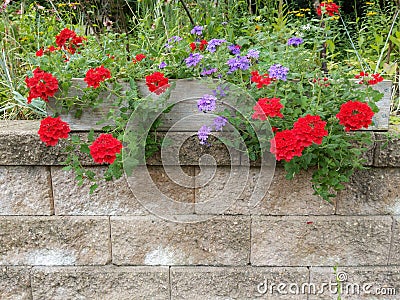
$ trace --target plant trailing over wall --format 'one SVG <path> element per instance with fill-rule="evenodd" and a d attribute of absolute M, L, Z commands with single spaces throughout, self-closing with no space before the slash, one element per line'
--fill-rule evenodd
<path fill-rule="evenodd" d="M 104 133 L 96 137 L 93 131 L 88 135 L 88 141 L 84 141 L 77 135 L 72 135 L 67 150 L 70 154 L 66 169 L 74 169 L 80 182 L 85 178 L 95 180 L 94 174 L 81 166 L 76 150 L 89 154 L 95 162 L 110 164 L 105 176 L 108 180 L 122 175 L 122 159 L 124 130 L 130 115 L 143 100 L 139 94 L 135 80 L 144 80 L 148 90 L 158 96 L 168 97 L 171 79 L 188 78 L 200 78 L 217 83 L 213 94 L 203 94 L 197 105 L 199 112 L 212 113 L 232 92 L 229 87 L 234 85 L 238 88 L 245 90 L 255 99 L 253 104 L 237 108 L 237 112 L 223 111 L 215 119 L 213 125 L 205 125 L 198 130 L 199 143 L 205 147 L 211 147 L 207 137 L 214 131 L 223 131 L 228 122 L 240 133 L 245 145 L 235 140 L 223 140 L 227 145 L 245 152 L 251 160 L 256 160 L 267 151 L 272 152 L 278 161 L 282 162 L 287 172 L 287 178 L 292 178 L 303 169 L 313 169 L 312 181 L 315 192 L 327 200 L 343 187 L 355 169 L 363 167 L 363 154 L 371 141 L 368 133 L 357 131 L 372 124 L 372 118 L 377 109 L 375 102 L 383 96 L 372 87 L 383 78 L 378 74 L 368 75 L 320 55 L 321 46 L 332 34 L 329 25 L 339 13 L 339 7 L 329 0 L 317 7 L 316 14 L 321 16 L 313 24 L 305 28 L 285 25 L 283 11 L 279 12 L 282 21 L 276 30 L 270 30 L 270 25 L 262 21 L 250 20 L 240 36 L 234 36 L 229 23 L 192 25 L 167 34 L 158 49 L 141 49 L 127 58 L 126 47 L 118 48 L 124 36 L 111 34 L 102 36 L 100 42 L 93 37 L 80 35 L 70 28 L 64 28 L 56 35 L 54 44 L 41 46 L 32 58 L 35 70 L 27 76 L 28 101 L 38 97 L 47 102 L 53 96 L 56 101 L 49 116 L 41 121 L 40 137 L 48 146 L 54 146 L 59 139 L 66 138 L 69 132 L 69 125 L 58 117 L 60 110 L 73 111 L 78 117 L 86 107 L 97 108 L 103 100 L 105 91 L 114 101 L 105 121 L 114 121 L 104 126 Z M 78 87 L 80 94 L 72 97 L 67 93 L 72 86 L 74 76 L 83 78 L 87 85 Z M 147 138 L 149 155 L 160 148 L 160 140 Z M 254 133 L 273 130 L 274 136 L 259 137 Z M 329 74 L 320 69 L 325 63 L 329 68 Z M 360 83 L 351 80 L 356 75 Z M 159 121 L 154 124 L 153 130 L 159 125 Z"/>

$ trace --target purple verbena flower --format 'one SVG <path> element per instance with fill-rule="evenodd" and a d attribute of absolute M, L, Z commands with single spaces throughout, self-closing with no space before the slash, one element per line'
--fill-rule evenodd
<path fill-rule="evenodd" d="M 207 94 L 204 94 L 197 102 L 198 109 L 200 112 L 204 112 L 211 111 L 215 110 L 216 106 L 216 102 L 217 98 L 215 96 Z"/>
<path fill-rule="evenodd" d="M 260 51 L 258 50 L 253 49 L 249 49 L 247 55 L 248 58 L 258 59 L 259 57 Z"/>
<path fill-rule="evenodd" d="M 229 45 L 228 48 L 231 54 L 238 55 L 240 54 L 240 48 L 242 48 L 238 45 L 237 45 L 231 44 L 233 45 Z"/>
<path fill-rule="evenodd" d="M 159 69 L 162 69 L 166 67 L 167 65 L 163 60 L 159 65 Z"/>
<path fill-rule="evenodd" d="M 292 46 L 298 46 L 303 43 L 303 39 L 300 37 L 292 37 L 288 39 L 287 44 L 287 45 Z"/>
<path fill-rule="evenodd" d="M 163 46 L 168 49 L 169 49 L 173 47 L 171 44 L 172 43 L 176 43 L 182 40 L 182 38 L 178 36 L 172 36 L 172 37 L 168 39 L 166 44 Z"/>
<path fill-rule="evenodd" d="M 211 128 L 205 125 L 203 125 L 199 130 L 197 134 L 201 145 L 209 144 L 207 142 L 207 140 L 211 132 Z"/>
<path fill-rule="evenodd" d="M 187 67 L 194 67 L 200 62 L 203 57 L 204 56 L 198 53 L 191 53 L 188 58 L 185 59 L 185 64 L 186 62 Z"/>
<path fill-rule="evenodd" d="M 214 53 L 216 51 L 216 47 L 221 45 L 222 44 L 226 42 L 226 40 L 222 39 L 211 39 L 208 43 L 207 48 L 206 48 L 210 53 Z"/>
<path fill-rule="evenodd" d="M 219 117 L 215 118 L 213 123 L 215 127 L 215 130 L 220 131 L 222 131 L 222 128 L 226 125 L 228 121 L 225 117 L 221 116 L 217 116 Z"/>
<path fill-rule="evenodd" d="M 219 84 L 213 92 L 214 96 L 218 96 L 223 97 L 227 96 L 227 93 L 225 93 L 229 90 L 229 86 L 228 85 L 222 86 L 224 85 Z M 222 74 L 219 74 L 218 77 L 221 78 L 222 76 Z"/>
<path fill-rule="evenodd" d="M 249 69 L 250 65 L 250 60 L 245 56 L 237 56 L 234 58 L 232 58 L 227 61 L 229 68 L 228 74 L 240 69 L 241 70 L 245 70 Z"/>
<path fill-rule="evenodd" d="M 213 68 L 209 69 L 208 70 L 204 68 L 202 72 L 201 73 L 202 76 L 207 76 L 212 74 L 218 71 L 217 68 Z"/>
<path fill-rule="evenodd" d="M 271 66 L 268 71 L 271 78 L 278 79 L 285 81 L 287 80 L 287 74 L 289 70 L 289 69 L 279 64 L 275 64 Z"/>
<path fill-rule="evenodd" d="M 202 34 L 203 28 L 203 26 L 195 26 L 190 32 L 191 34 L 195 34 L 199 36 L 203 35 Z"/>

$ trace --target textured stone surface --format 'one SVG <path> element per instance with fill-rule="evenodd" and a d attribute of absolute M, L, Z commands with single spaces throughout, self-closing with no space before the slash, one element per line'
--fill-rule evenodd
<path fill-rule="evenodd" d="M 391 251 L 390 256 L 389 265 L 400 265 L 400 216 L 394 216 L 394 222 L 392 240 Z M 400 295 L 400 290 L 399 293 Z"/>
<path fill-rule="evenodd" d="M 168 136 L 165 140 L 166 145 L 163 151 L 164 151 L 162 158 L 160 152 L 156 153 L 152 158 L 148 160 L 148 164 L 155 165 L 175 165 L 177 160 L 175 159 L 170 159 L 177 156 L 178 160 L 181 165 L 198 165 L 202 156 L 207 155 L 212 156 L 217 165 L 240 165 L 240 153 L 232 149 L 230 154 L 229 148 L 216 138 L 222 134 L 218 132 L 213 132 L 209 139 L 211 146 L 207 145 L 200 145 L 198 141 L 197 132 L 168 132 Z M 159 132 L 158 134 L 160 138 L 166 136 L 166 132 Z"/>
<path fill-rule="evenodd" d="M 346 189 L 340 192 L 337 199 L 337 214 L 346 215 L 368 215 L 391 214 L 400 215 L 400 191 L 399 187 L 400 183 L 400 168 L 372 168 L 367 170 L 357 171 L 352 177 L 350 182 L 346 185 Z"/>
<path fill-rule="evenodd" d="M 216 300 L 235 299 L 307 299 L 307 295 L 299 295 L 283 294 L 288 291 L 289 284 L 296 284 L 300 286 L 304 282 L 308 282 L 309 273 L 307 268 L 288 268 L 242 267 L 238 268 L 214 267 L 171 267 L 171 299 L 176 300 L 180 299 L 184 300 L 189 299 L 197 300 L 210 299 Z M 282 288 L 283 293 L 278 292 L 277 287 L 279 284 L 286 285 L 286 288 Z"/>
<path fill-rule="evenodd" d="M 312 267 L 310 270 L 310 283 L 313 283 L 312 288 L 315 288 L 309 297 L 310 300 L 319 299 L 336 299 L 338 295 L 337 288 L 340 284 L 342 299 L 351 299 L 355 300 L 364 299 L 381 299 L 383 300 L 400 299 L 400 267 L 387 267 L 383 266 L 375 267 L 339 267 L 335 273 L 332 267 Z M 338 285 L 337 277 L 340 283 Z"/>
<path fill-rule="evenodd" d="M 392 220 L 389 216 L 348 217 L 326 216 L 310 216 L 308 217 L 254 217 L 252 224 L 252 246 L 251 261 L 253 265 L 284 266 L 330 266 L 338 264 L 342 266 L 383 265 L 387 263 L 389 254 Z"/>
<path fill-rule="evenodd" d="M 54 198 L 54 207 L 56 215 L 144 215 L 149 213 L 145 209 L 134 197 L 126 182 L 124 177 L 114 181 L 101 181 L 98 188 L 91 195 L 89 191 L 91 183 L 86 180 L 82 186 L 78 186 L 75 176 L 74 171 L 65 171 L 60 167 L 52 167 L 52 182 Z M 100 178 L 107 167 L 89 167 L 88 169 L 95 172 Z"/>
<path fill-rule="evenodd" d="M 169 299 L 168 268 L 162 267 L 107 267 L 42 267 L 34 268 L 32 279 L 33 300 L 50 299 L 58 300 L 71 299 L 116 299 L 120 300 L 143 299 Z"/>
<path fill-rule="evenodd" d="M 105 264 L 110 261 L 109 228 L 108 218 L 93 217 L 0 217 L 0 226 L 1 230 L 0 239 L 0 265 L 82 265 Z"/>
<path fill-rule="evenodd" d="M 126 177 L 129 187 L 135 197 L 141 205 L 154 215 L 161 216 L 166 214 L 171 215 L 185 215 L 194 213 L 194 172 L 193 167 L 178 167 L 174 166 L 170 167 L 166 166 L 139 166 L 134 169 L 132 174 Z"/>
<path fill-rule="evenodd" d="M 286 173 L 284 169 L 278 166 L 275 170 L 275 174 L 271 185 L 267 191 L 265 196 L 262 200 L 251 212 L 256 215 L 258 214 L 267 215 L 330 215 L 335 213 L 335 199 L 333 203 L 329 203 L 318 196 L 313 194 L 314 192 L 310 182 L 312 173 L 304 171 L 297 175 L 293 179 L 289 180 L 285 178 Z"/>
<path fill-rule="evenodd" d="M 0 145 L 2 145 L 0 152 L 0 165 L 60 165 L 67 157 L 66 153 L 63 150 L 66 143 L 65 139 L 61 139 L 57 145 L 53 147 L 48 147 L 40 139 L 38 133 L 37 134 L 40 125 L 40 121 L 0 121 Z M 94 165 L 93 160 L 87 155 L 80 153 L 78 155 L 82 160 L 82 164 L 87 165 Z M 86 139 L 87 133 L 73 133 L 79 136 L 84 140 Z"/>
<path fill-rule="evenodd" d="M 330 203 L 317 196 L 313 195 L 313 190 L 310 183 L 311 173 L 303 173 L 291 180 L 285 179 L 285 171 L 282 167 L 272 168 L 267 168 L 266 172 L 262 175 L 263 181 L 261 184 L 257 182 L 260 176 L 260 168 L 256 167 L 251 167 L 249 171 L 244 166 L 237 177 L 228 167 L 218 167 L 212 180 L 205 185 L 196 189 L 196 203 L 201 203 L 214 200 L 218 203 L 227 203 L 232 205 L 225 212 L 225 214 L 233 214 L 276 215 L 330 215 L 335 213 L 335 203 Z M 201 210 L 196 207 L 196 213 L 206 213 L 211 214 L 222 211 L 214 205 L 206 206 Z M 255 186 L 261 187 L 261 197 L 254 198 L 260 200 L 253 203 L 250 197 L 255 193 Z M 231 179 L 236 186 L 235 189 L 226 189 L 225 185 L 228 179 Z"/>
<path fill-rule="evenodd" d="M 224 212 L 224 214 L 240 214 L 249 215 L 251 210 L 263 197 L 268 190 L 269 184 L 271 183 L 274 172 L 274 165 L 263 170 L 263 182 L 259 182 L 258 186 L 262 188 L 260 192 L 255 191 L 255 187 L 260 176 L 260 168 L 253 167 L 249 168 L 244 166 L 239 167 L 233 166 L 231 167 L 219 167 L 215 169 L 211 167 L 203 167 L 201 174 L 199 168 L 196 168 L 196 205 L 195 209 L 197 214 L 220 214 Z M 251 196 L 256 194 L 261 196 L 252 199 Z"/>
<path fill-rule="evenodd" d="M 0 166 L 0 215 L 51 215 L 51 186 L 50 173 L 47 167 L 23 166 Z"/>
<path fill-rule="evenodd" d="M 5 300 L 32 300 L 31 293 L 30 272 L 29 268 L 16 267 L 12 267 L 0 266 L 0 299 Z"/>
<path fill-rule="evenodd" d="M 395 167 L 400 167 L 400 148 L 399 125 L 396 131 L 392 130 L 387 134 L 384 133 L 378 134 L 376 136 L 377 145 L 376 143 L 375 153 L 374 166 L 378 166 L 380 167 L 384 166 Z"/>
<path fill-rule="evenodd" d="M 113 263 L 119 265 L 239 265 L 245 265 L 249 262 L 250 246 L 250 219 L 242 217 L 217 217 L 208 221 L 190 224 L 167 222 L 154 217 L 111 217 L 112 246 Z"/>

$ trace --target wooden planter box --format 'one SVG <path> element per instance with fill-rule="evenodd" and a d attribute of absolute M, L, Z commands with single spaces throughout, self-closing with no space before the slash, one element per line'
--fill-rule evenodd
<path fill-rule="evenodd" d="M 174 88 L 171 92 L 170 99 L 173 102 L 178 102 L 169 113 L 161 116 L 162 120 L 162 124 L 159 130 L 164 131 L 172 130 L 173 131 L 184 131 L 197 132 L 200 127 L 213 119 L 208 115 L 203 113 L 199 113 L 197 107 L 197 100 L 205 94 L 213 94 L 212 88 L 203 81 L 194 79 L 171 80 L 176 84 Z M 76 116 L 76 111 L 62 111 L 61 107 L 51 98 L 49 105 L 54 108 L 59 112 L 62 119 L 70 124 L 70 128 L 75 131 L 101 130 L 103 126 L 112 124 L 112 122 L 107 122 L 98 124 L 99 121 L 105 120 L 109 111 L 114 108 L 112 104 L 117 98 L 105 91 L 100 93 L 99 97 L 105 101 L 99 107 L 86 109 L 78 119 Z M 387 131 L 389 127 L 389 119 L 392 81 L 385 80 L 373 86 L 373 88 L 383 93 L 383 97 L 377 104 L 379 111 L 373 118 L 374 125 L 365 130 L 373 131 Z M 69 92 L 71 97 L 84 95 L 82 90 L 88 85 L 80 78 L 75 78 Z M 137 81 L 138 92 L 143 98 L 151 95 L 144 81 Z M 128 83 L 121 83 L 127 91 L 130 87 Z M 216 111 L 221 111 L 229 106 L 219 106 Z"/>

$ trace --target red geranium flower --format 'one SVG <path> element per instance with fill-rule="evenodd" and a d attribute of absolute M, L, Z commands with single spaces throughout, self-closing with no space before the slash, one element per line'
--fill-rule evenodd
<path fill-rule="evenodd" d="M 116 160 L 116 154 L 121 152 L 122 147 L 122 143 L 118 139 L 114 138 L 111 134 L 101 134 L 92 144 L 89 148 L 90 149 L 90 153 L 96 163 L 103 163 L 105 162 L 111 164 Z"/>
<path fill-rule="evenodd" d="M 317 13 L 320 17 L 323 11 L 324 10 L 326 14 L 327 14 L 330 16 L 334 16 L 334 14 L 339 13 L 339 6 L 336 4 L 332 2 L 322 2 L 317 8 Z"/>
<path fill-rule="evenodd" d="M 301 143 L 302 146 L 305 147 L 312 145 L 312 143 L 321 144 L 324 136 L 328 136 L 328 132 L 325 128 L 326 122 L 321 120 L 320 116 L 316 116 L 306 115 L 306 116 L 298 119 L 294 124 L 293 129 L 297 138 Z"/>
<path fill-rule="evenodd" d="M 70 53 L 73 54 L 75 53 L 77 48 L 82 45 L 83 42 L 86 38 L 77 35 L 74 31 L 67 28 L 64 28 L 56 37 L 56 44 L 62 49 L 66 50 Z"/>
<path fill-rule="evenodd" d="M 368 128 L 369 125 L 372 124 L 372 118 L 374 115 L 374 113 L 367 103 L 356 101 L 349 101 L 341 105 L 339 113 L 335 116 L 339 119 L 339 123 L 345 127 L 345 131 L 356 130 L 360 129 L 363 127 Z"/>
<path fill-rule="evenodd" d="M 36 51 L 35 55 L 38 57 L 39 57 L 43 56 L 44 52 L 43 48 L 40 48 L 40 49 Z"/>
<path fill-rule="evenodd" d="M 55 146 L 60 138 L 67 138 L 70 131 L 69 125 L 65 122 L 60 119 L 60 117 L 54 118 L 49 116 L 42 120 L 41 119 L 40 127 L 38 133 L 42 141 L 48 146 Z"/>
<path fill-rule="evenodd" d="M 271 141 L 271 145 L 270 149 L 271 153 L 275 154 L 277 160 L 279 161 L 281 160 L 290 161 L 293 157 L 298 156 L 300 157 L 304 148 L 301 144 L 297 139 L 296 134 L 293 130 L 282 130 L 284 131 L 277 132 L 275 136 Z"/>
<path fill-rule="evenodd" d="M 147 57 L 145 56 L 147 55 L 141 54 L 137 54 L 133 60 L 134 63 L 139 62 Z"/>
<path fill-rule="evenodd" d="M 148 86 L 150 92 L 154 92 L 158 95 L 164 92 L 165 88 L 169 87 L 168 81 L 169 82 L 168 78 L 164 77 L 164 74 L 160 72 L 154 72 L 154 73 L 145 77 L 146 81 L 146 85 Z M 164 89 L 160 89 L 160 87 L 164 87 Z"/>
<path fill-rule="evenodd" d="M 262 75 L 259 74 L 258 71 L 255 71 L 251 72 L 251 82 L 257 83 L 257 88 L 259 89 L 270 84 L 271 84 L 272 80 L 267 73 L 266 73 Z"/>
<path fill-rule="evenodd" d="M 256 119 L 265 120 L 269 117 L 276 117 L 283 118 L 283 114 L 279 111 L 283 108 L 283 106 L 280 102 L 280 98 L 260 98 L 257 103 L 253 108 L 254 110 L 254 114 L 252 115 L 252 119 Z"/>
<path fill-rule="evenodd" d="M 383 77 L 378 73 L 369 75 L 367 72 L 365 72 L 361 71 L 360 73 L 354 76 L 356 79 L 360 79 L 359 84 L 366 84 L 373 85 L 383 81 Z"/>
<path fill-rule="evenodd" d="M 202 51 L 204 50 L 206 45 L 208 45 L 208 42 L 205 40 L 201 40 L 200 43 L 197 43 L 193 42 L 189 44 L 190 47 L 192 51 L 194 51 L 198 48 L 201 52 Z"/>
<path fill-rule="evenodd" d="M 93 68 L 88 70 L 84 79 L 88 86 L 93 86 L 91 87 L 97 88 L 100 86 L 100 82 L 102 82 L 106 80 L 107 79 L 111 78 L 111 71 L 103 66 L 99 66 L 101 67 Z"/>
<path fill-rule="evenodd" d="M 48 97 L 53 97 L 58 90 L 58 82 L 57 78 L 50 73 L 44 71 L 37 67 L 33 72 L 33 78 L 26 77 L 25 81 L 27 86 L 29 89 L 29 95 L 27 99 L 28 104 L 31 103 L 32 99 L 36 98 L 40 98 L 45 101 L 48 101 Z"/>
<path fill-rule="evenodd" d="M 193 43 L 189 43 L 191 44 L 189 45 L 192 51 L 195 51 L 197 46 L 196 47 L 196 43 L 192 42 Z"/>

